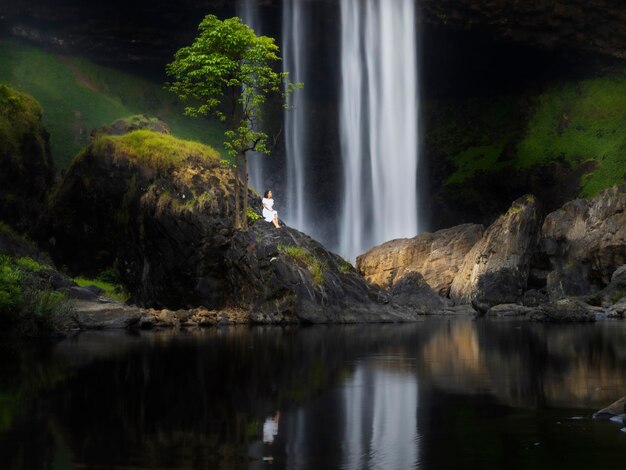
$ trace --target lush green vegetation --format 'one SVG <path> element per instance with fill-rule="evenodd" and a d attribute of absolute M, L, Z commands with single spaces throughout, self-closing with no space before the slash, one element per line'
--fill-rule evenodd
<path fill-rule="evenodd" d="M 120 118 L 141 113 L 149 113 L 162 119 L 169 124 L 174 134 L 181 138 L 202 141 L 222 151 L 222 126 L 205 120 L 196 120 L 183 116 L 183 108 L 178 103 L 175 96 L 162 89 L 160 85 L 132 75 L 97 65 L 83 59 L 72 57 L 63 57 L 32 47 L 8 41 L 0 41 L 0 80 L 21 91 L 32 95 L 42 106 L 44 123 L 50 134 L 52 152 L 58 167 L 66 167 L 87 143 L 91 130 Z"/>
<path fill-rule="evenodd" d="M 209 13 L 198 26 L 199 34 L 191 45 L 178 50 L 172 63 L 167 65 L 167 72 L 172 81 L 168 85 L 170 90 L 177 94 L 186 104 L 185 113 L 191 116 L 213 116 L 228 124 L 224 144 L 235 168 L 234 189 L 235 198 L 234 225 L 237 229 L 247 227 L 248 180 L 247 157 L 248 152 L 270 153 L 267 144 L 269 136 L 262 129 L 260 119 L 266 99 L 272 95 L 279 95 L 284 99 L 299 86 L 288 81 L 288 72 L 276 72 L 276 66 L 280 60 L 279 49 L 273 38 L 258 35 L 238 17 L 222 20 Z"/>
<path fill-rule="evenodd" d="M 48 284 L 45 272 L 51 268 L 31 258 L 16 258 L 2 254 L 0 258 L 0 323 L 4 332 L 9 331 L 23 335 L 33 335 L 53 331 L 61 328 L 71 310 L 70 306 L 64 294 L 51 290 Z"/>
<path fill-rule="evenodd" d="M 538 94 L 524 97 L 506 97 L 487 102 L 474 102 L 444 111 L 445 117 L 429 138 L 432 145 L 454 164 L 455 170 L 448 179 L 448 184 L 462 184 L 481 172 L 487 173 L 509 168 L 516 170 L 547 164 L 558 159 L 569 164 L 574 170 L 584 164 L 589 164 L 590 171 L 581 178 L 581 197 L 591 197 L 601 190 L 623 181 L 626 167 L 626 76 L 607 76 L 603 77 L 554 85 Z"/>
<path fill-rule="evenodd" d="M 9 155 L 21 154 L 21 150 L 20 146 L 24 136 L 28 136 L 32 138 L 40 135 L 39 130 L 42 111 L 39 103 L 31 97 L 0 83 L 0 151 Z"/>
<path fill-rule="evenodd" d="M 89 279 L 82 277 L 77 277 L 73 279 L 79 286 L 83 287 L 94 286 L 99 288 L 104 291 L 103 296 L 112 299 L 117 300 L 121 302 L 125 302 L 129 299 L 129 295 L 118 285 L 113 283 L 107 282 L 98 278 L 94 279 Z"/>
<path fill-rule="evenodd" d="M 285 247 L 279 244 L 279 250 L 289 256 L 300 265 L 307 268 L 315 284 L 319 285 L 323 284 L 325 273 L 328 268 L 325 262 L 321 260 L 316 256 L 304 248 L 296 246 Z"/>
<path fill-rule="evenodd" d="M 115 135 L 99 134 L 93 138 L 93 147 L 95 155 L 108 154 L 129 158 L 147 165 L 158 171 L 165 171 L 180 167 L 190 160 L 198 159 L 211 165 L 217 165 L 221 162 L 218 152 L 206 145 L 197 142 L 181 140 L 170 135 L 146 130 L 138 130 L 122 135 Z"/>

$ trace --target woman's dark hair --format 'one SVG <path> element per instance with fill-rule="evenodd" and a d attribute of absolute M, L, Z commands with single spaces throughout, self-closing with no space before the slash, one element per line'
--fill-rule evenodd
<path fill-rule="evenodd" d="M 272 190 L 267 189 L 266 191 L 265 189 L 264 196 L 262 197 L 267 198 L 269 194 L 269 192 Z"/>

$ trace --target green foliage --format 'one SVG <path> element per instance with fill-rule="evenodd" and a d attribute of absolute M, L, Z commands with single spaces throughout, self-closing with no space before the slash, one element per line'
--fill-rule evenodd
<path fill-rule="evenodd" d="M 64 57 L 36 48 L 9 41 L 0 41 L 0 81 L 4 81 L 15 88 L 32 96 L 44 107 L 43 122 L 50 135 L 51 147 L 54 159 L 59 167 L 67 167 L 88 141 L 91 130 L 127 116 L 143 113 L 148 113 L 168 122 L 174 135 L 184 139 L 202 141 L 222 151 L 221 137 L 223 133 L 223 127 L 217 121 L 197 120 L 184 116 L 182 106 L 157 84 L 138 77 L 109 68 L 96 65 L 84 59 Z M 5 108 L 0 102 L 0 115 Z"/>
<path fill-rule="evenodd" d="M 9 331 L 24 335 L 34 335 L 60 329 L 66 318 L 71 313 L 71 308 L 64 294 L 51 290 L 45 280 L 42 272 L 49 268 L 29 258 L 15 258 L 5 255 L 0 255 L 0 323 L 5 331 Z"/>
<path fill-rule="evenodd" d="M 285 247 L 279 244 L 278 249 L 289 256 L 300 265 L 307 268 L 313 280 L 314 284 L 319 285 L 323 285 L 325 274 L 328 268 L 327 264 L 312 253 L 304 248 L 296 246 Z"/>
<path fill-rule="evenodd" d="M 488 102 L 472 101 L 463 106 L 443 110 L 441 114 L 445 116 L 427 137 L 429 146 L 433 147 L 454 164 L 455 169 L 446 182 L 459 189 L 479 172 L 489 173 L 505 169 L 522 170 L 560 160 L 567 162 L 574 170 L 586 164 L 591 170 L 581 178 L 581 197 L 592 197 L 601 190 L 624 181 L 626 168 L 626 76 L 607 76 L 603 77 L 554 85 L 541 93 L 523 98 L 502 97 Z"/>
<path fill-rule="evenodd" d="M 95 286 L 103 290 L 104 292 L 103 296 L 109 298 L 122 302 L 126 302 L 129 298 L 129 296 L 120 285 L 117 284 L 117 277 L 114 282 L 108 282 L 102 279 L 100 274 L 97 279 L 89 279 L 82 277 L 77 277 L 73 279 L 78 285 L 82 287 Z"/>
<path fill-rule="evenodd" d="M 355 272 L 355 269 L 352 264 L 344 260 L 340 263 L 339 268 L 338 268 L 341 273 L 344 273 Z"/>
<path fill-rule="evenodd" d="M 235 184 L 235 228 L 245 227 L 247 220 L 247 151 L 270 153 L 267 145 L 268 135 L 261 130 L 260 120 L 263 106 L 270 94 L 282 94 L 283 98 L 300 86 L 291 83 L 286 72 L 275 72 L 275 66 L 280 60 L 278 55 L 279 49 L 272 38 L 256 35 L 252 29 L 237 17 L 221 20 L 213 15 L 207 15 L 198 27 L 199 35 L 190 46 L 181 48 L 175 55 L 174 61 L 165 68 L 171 80 L 167 87 L 187 104 L 185 114 L 192 116 L 214 116 L 224 122 L 228 121 L 224 145 L 233 162 L 236 171 Z M 243 180 L 243 188 L 239 187 L 239 179 Z"/>
<path fill-rule="evenodd" d="M 253 223 L 261 219 L 263 219 L 263 216 L 250 207 L 248 207 L 247 210 L 247 216 L 249 223 Z"/>
<path fill-rule="evenodd" d="M 133 159 L 158 171 L 169 171 L 182 166 L 187 162 L 194 159 L 199 159 L 211 165 L 218 165 L 220 161 L 218 153 L 212 148 L 198 142 L 184 141 L 167 134 L 145 130 L 138 130 L 122 135 L 113 135 L 101 134 L 96 136 L 92 142 L 94 153 L 98 155 L 109 154 Z"/>
<path fill-rule="evenodd" d="M 17 91 L 4 84 L 0 83 L 0 154 L 5 154 L 9 156 L 21 153 L 21 145 L 24 138 L 35 138 L 40 135 L 41 119 L 42 112 L 40 106 L 35 99 L 23 93 Z"/>

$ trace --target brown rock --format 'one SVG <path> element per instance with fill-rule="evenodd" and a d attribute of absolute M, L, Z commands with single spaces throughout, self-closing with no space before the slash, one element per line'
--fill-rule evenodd
<path fill-rule="evenodd" d="M 609 284 L 612 275 L 618 268 L 626 263 L 626 185 L 618 185 L 603 191 L 591 200 L 577 200 L 567 203 L 560 209 L 549 214 L 543 223 L 541 244 L 552 265 L 553 270 L 548 277 L 548 291 L 553 298 L 569 295 L 573 296 L 586 295 L 598 290 Z"/>
<path fill-rule="evenodd" d="M 482 238 L 467 254 L 451 286 L 450 297 L 458 304 L 470 303 L 483 314 L 494 305 L 520 302 L 524 291 L 526 290 L 531 256 L 537 245 L 540 222 L 539 213 L 539 205 L 533 196 L 527 195 L 516 200 L 506 214 L 502 215 L 487 229 Z"/>
<path fill-rule="evenodd" d="M 392 240 L 374 248 L 357 258 L 357 269 L 368 281 L 382 287 L 392 287 L 406 275 L 413 272 L 419 272 L 430 287 L 440 295 L 447 296 L 454 278 L 465 256 L 481 237 L 483 232 L 483 226 L 474 224 L 464 224 L 458 226 L 438 231 L 434 233 L 423 233 L 411 239 L 404 239 Z"/>

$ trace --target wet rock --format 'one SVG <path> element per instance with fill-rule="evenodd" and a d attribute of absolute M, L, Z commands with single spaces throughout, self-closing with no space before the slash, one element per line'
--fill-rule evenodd
<path fill-rule="evenodd" d="M 420 313 L 425 314 L 437 312 L 446 307 L 451 305 L 451 301 L 441 297 L 431 288 L 420 273 L 414 272 L 410 272 L 397 281 L 391 290 L 391 301 L 393 305 L 409 307 Z"/>
<path fill-rule="evenodd" d="M 156 326 L 157 322 L 157 318 L 153 315 L 149 313 L 144 313 L 140 318 L 138 323 L 138 327 L 142 329 L 146 329 L 147 330 L 152 329 Z"/>
<path fill-rule="evenodd" d="M 626 397 L 623 397 L 610 405 L 594 413 L 593 417 L 597 419 L 609 419 L 613 417 L 622 415 L 626 414 Z"/>
<path fill-rule="evenodd" d="M 72 302 L 74 312 L 74 319 L 77 326 L 81 329 L 124 329 L 135 326 L 141 319 L 144 312 L 140 308 L 126 305 L 118 302 L 108 301 L 107 302 L 97 301 L 76 300 Z"/>
<path fill-rule="evenodd" d="M 80 300 L 84 300 L 97 301 L 103 291 L 95 286 L 90 286 L 95 288 L 95 289 L 88 287 L 82 287 L 74 286 L 64 290 L 69 298 Z"/>
<path fill-rule="evenodd" d="M 465 256 L 474 245 L 481 238 L 483 231 L 482 225 L 470 224 L 465 224 L 431 233 L 422 233 L 412 239 L 404 239 L 392 240 L 374 248 L 357 258 L 357 269 L 368 281 L 382 287 L 391 288 L 410 272 L 419 272 L 431 288 L 441 296 L 447 296 L 454 277 Z"/>
<path fill-rule="evenodd" d="M 612 276 L 609 284 L 602 292 L 602 304 L 607 307 L 617 302 L 626 296 L 626 264 L 616 269 Z"/>
<path fill-rule="evenodd" d="M 626 296 L 614 304 L 607 309 L 607 318 L 624 318 L 626 311 Z"/>
<path fill-rule="evenodd" d="M 516 304 L 502 304 L 494 306 L 487 311 L 486 315 L 487 317 L 504 318 L 527 317 L 537 313 L 537 309 L 536 308 L 524 306 Z"/>
<path fill-rule="evenodd" d="M 473 317 L 477 316 L 479 312 L 477 312 L 469 303 L 464 305 L 446 306 L 440 310 L 434 313 L 438 315 L 446 316 Z"/>
<path fill-rule="evenodd" d="M 475 309 L 484 313 L 494 305 L 520 302 L 527 287 L 531 256 L 537 245 L 540 222 L 539 213 L 539 205 L 533 196 L 525 196 L 515 201 L 507 213 L 499 217 L 485 232 L 482 238 L 467 254 L 451 286 L 450 297 L 457 303 L 462 304 L 471 303 Z"/>
<path fill-rule="evenodd" d="M 548 303 L 549 299 L 548 295 L 541 291 L 532 289 L 525 292 L 523 296 L 522 305 L 528 307 L 536 307 Z"/>
<path fill-rule="evenodd" d="M 528 314 L 528 319 L 532 321 L 539 322 L 592 322 L 596 321 L 596 314 L 598 311 L 592 307 L 582 302 L 572 299 L 561 299 L 541 306 Z"/>

